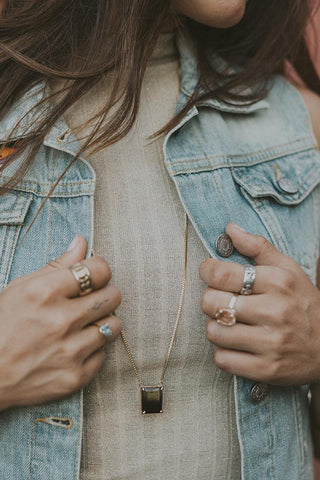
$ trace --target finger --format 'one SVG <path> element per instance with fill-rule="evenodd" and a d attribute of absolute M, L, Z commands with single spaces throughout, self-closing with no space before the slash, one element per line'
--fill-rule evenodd
<path fill-rule="evenodd" d="M 240 352 L 216 347 L 214 350 L 214 357 L 215 365 L 220 369 L 228 373 L 249 379 L 262 382 L 268 382 L 266 363 L 262 356 L 250 354 L 251 353 Z"/>
<path fill-rule="evenodd" d="M 207 323 L 207 337 L 209 341 L 218 347 L 246 352 L 256 354 L 262 354 L 266 348 L 266 331 L 259 326 L 251 326 L 241 323 L 237 323 L 231 327 L 226 327 L 219 324 L 214 320 L 209 319 Z"/>
<path fill-rule="evenodd" d="M 251 258 L 259 265 L 273 265 L 282 268 L 296 269 L 299 265 L 294 260 L 282 253 L 264 237 L 252 234 L 244 231 L 237 225 L 233 223 L 229 223 L 226 228 L 226 233 L 230 236 L 234 246 L 241 254 Z"/>
<path fill-rule="evenodd" d="M 266 295 L 260 296 L 254 295 L 244 296 L 239 294 L 234 308 L 236 315 L 237 321 L 251 325 L 259 325 L 269 323 L 269 319 L 271 312 L 269 297 Z M 209 286 L 204 292 L 201 305 L 202 311 L 209 317 L 214 318 L 216 313 L 219 308 L 228 308 L 231 300 L 232 296 L 229 292 L 224 292 L 210 288 Z"/>
<path fill-rule="evenodd" d="M 243 285 L 245 270 L 245 266 L 243 265 L 231 262 L 226 262 L 216 259 L 210 258 L 200 264 L 199 272 L 200 278 L 210 286 L 216 289 L 231 292 L 240 292 Z M 256 268 L 256 276 L 252 289 L 254 294 L 260 294 L 272 289 L 274 285 L 274 280 L 280 273 L 278 267 L 269 267 L 261 266 Z"/>
<path fill-rule="evenodd" d="M 76 263 L 81 262 L 85 258 L 87 246 L 87 240 L 82 236 L 78 234 L 73 240 L 68 248 L 69 249 L 65 252 L 58 258 L 52 261 L 44 267 L 30 274 L 15 279 L 10 285 L 17 285 L 24 281 L 29 280 L 54 271 L 64 269 L 71 266 Z"/>
<path fill-rule="evenodd" d="M 102 348 L 107 344 L 112 342 L 119 336 L 121 329 L 121 322 L 119 318 L 115 316 L 109 316 L 101 319 L 97 322 L 86 327 L 74 334 L 71 341 L 77 346 L 79 356 L 83 361 L 89 357 L 93 354 L 98 350 Z M 99 331 L 99 327 L 106 324 L 109 326 L 111 333 L 109 336 L 106 336 Z"/>
<path fill-rule="evenodd" d="M 52 289 L 58 294 L 60 293 L 63 296 L 69 298 L 79 297 L 81 292 L 79 282 L 78 282 L 69 268 L 65 268 L 60 270 L 54 271 L 44 276 L 42 276 L 34 280 L 40 280 L 42 283 L 47 281 Z M 112 274 L 108 264 L 104 258 L 99 256 L 96 256 L 85 259 L 80 263 L 84 265 L 89 269 L 93 290 L 97 290 L 106 286 L 111 279 Z"/>
<path fill-rule="evenodd" d="M 88 295 L 71 299 L 69 303 L 73 312 L 74 324 L 74 328 L 80 329 L 91 323 L 95 322 L 100 319 L 108 316 L 118 308 L 121 302 L 121 291 L 113 285 L 109 284 L 107 286 L 95 291 Z"/>
<path fill-rule="evenodd" d="M 120 335 L 122 327 L 121 320 L 115 315 L 111 315 L 107 317 L 98 321 L 93 325 L 92 326 L 96 327 L 97 332 L 102 336 L 105 336 L 106 342 L 107 343 L 111 343 Z M 106 336 L 99 331 L 99 327 L 107 325 L 111 331 L 109 335 L 107 336 Z M 85 327 L 88 328 L 90 327 Z"/>
<path fill-rule="evenodd" d="M 94 352 L 91 356 L 87 358 L 83 364 L 82 368 L 81 377 L 81 386 L 83 387 L 87 385 L 99 371 L 103 365 L 106 357 L 106 353 L 104 347 Z"/>

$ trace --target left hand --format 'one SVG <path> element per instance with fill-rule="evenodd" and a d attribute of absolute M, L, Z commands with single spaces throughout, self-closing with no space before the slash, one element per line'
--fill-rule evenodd
<path fill-rule="evenodd" d="M 256 263 L 256 277 L 253 288 L 253 294 L 248 296 L 239 295 L 235 307 L 238 322 L 230 327 L 218 324 L 213 317 L 219 307 L 228 307 L 232 294 L 241 290 L 244 274 L 244 266 L 236 263 L 226 262 L 215 259 L 208 259 L 200 265 L 200 278 L 209 285 L 202 298 L 202 310 L 209 317 L 207 325 L 207 338 L 215 345 L 214 356 L 217 367 L 227 372 L 253 380 L 276 385 L 299 385 L 320 382 L 320 292 L 295 261 L 282 253 L 264 238 L 245 232 L 234 224 L 230 223 L 225 231 L 231 238 L 236 249 L 242 254 L 253 259 Z"/>

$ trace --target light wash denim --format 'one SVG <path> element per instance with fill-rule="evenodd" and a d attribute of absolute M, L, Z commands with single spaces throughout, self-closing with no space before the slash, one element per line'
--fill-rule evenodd
<path fill-rule="evenodd" d="M 218 236 L 223 233 L 228 222 L 233 221 L 252 233 L 263 235 L 276 245 L 278 249 L 294 258 L 314 282 L 319 249 L 320 189 L 320 157 L 306 107 L 297 91 L 280 76 L 274 76 L 268 97 L 248 107 L 240 102 L 235 106 L 226 105 L 216 100 L 211 100 L 191 109 L 179 125 L 168 134 L 164 142 L 164 155 L 166 167 L 176 186 L 182 203 L 209 254 L 219 258 L 215 243 Z M 88 256 L 92 252 L 95 175 L 86 158 L 79 158 L 62 179 L 23 242 L 18 244 L 47 193 L 80 148 L 62 117 L 47 136 L 30 171 L 14 190 L 0 198 L 0 288 L 15 278 L 33 272 L 64 252 L 75 235 L 82 234 L 88 239 Z M 268 395 L 257 404 L 252 401 L 251 390 L 255 382 L 236 377 L 235 382 L 236 414 L 242 461 L 242 480 L 312 480 L 312 451 L 308 415 L 307 387 L 271 387 Z M 67 399 L 42 406 L 9 409 L 0 414 L 0 478 L 4 480 L 75 480 L 79 478 L 82 429 L 82 392 Z M 181 93 L 177 109 L 184 105 L 197 82 L 195 57 L 189 40 L 180 38 L 178 42 L 181 56 Z M 44 84 L 30 90 L 10 110 L 0 124 L 0 139 L 4 139 L 18 120 L 44 95 Z M 291 194 L 280 189 L 277 180 L 279 174 L 297 184 L 297 193 Z M 23 135 L 39 113 L 32 112 L 21 121 L 15 137 Z M 235 251 L 227 260 L 245 264 L 248 260 Z M 0 180 L 13 173 L 15 167 L 9 166 Z M 24 336 L 33 332 L 22 332 Z"/>

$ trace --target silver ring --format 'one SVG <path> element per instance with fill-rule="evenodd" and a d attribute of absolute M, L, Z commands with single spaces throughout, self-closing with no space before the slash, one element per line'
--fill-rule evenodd
<path fill-rule="evenodd" d="M 251 295 L 253 291 L 253 286 L 256 276 L 256 270 L 254 266 L 249 264 L 247 264 L 246 266 L 245 264 L 245 269 L 243 283 L 242 288 L 240 292 L 241 295 Z"/>
<path fill-rule="evenodd" d="M 93 290 L 92 283 L 91 275 L 89 270 L 86 265 L 85 265 L 81 263 L 77 263 L 69 267 L 74 277 L 78 283 L 79 284 L 80 292 L 80 296 L 88 294 Z"/>

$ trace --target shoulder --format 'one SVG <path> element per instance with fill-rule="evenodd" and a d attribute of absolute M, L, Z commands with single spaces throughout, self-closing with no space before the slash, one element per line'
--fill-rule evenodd
<path fill-rule="evenodd" d="M 307 88 L 298 86 L 297 89 L 301 95 L 306 105 L 310 115 L 314 133 L 317 140 L 319 147 L 320 145 L 320 96 Z"/>

